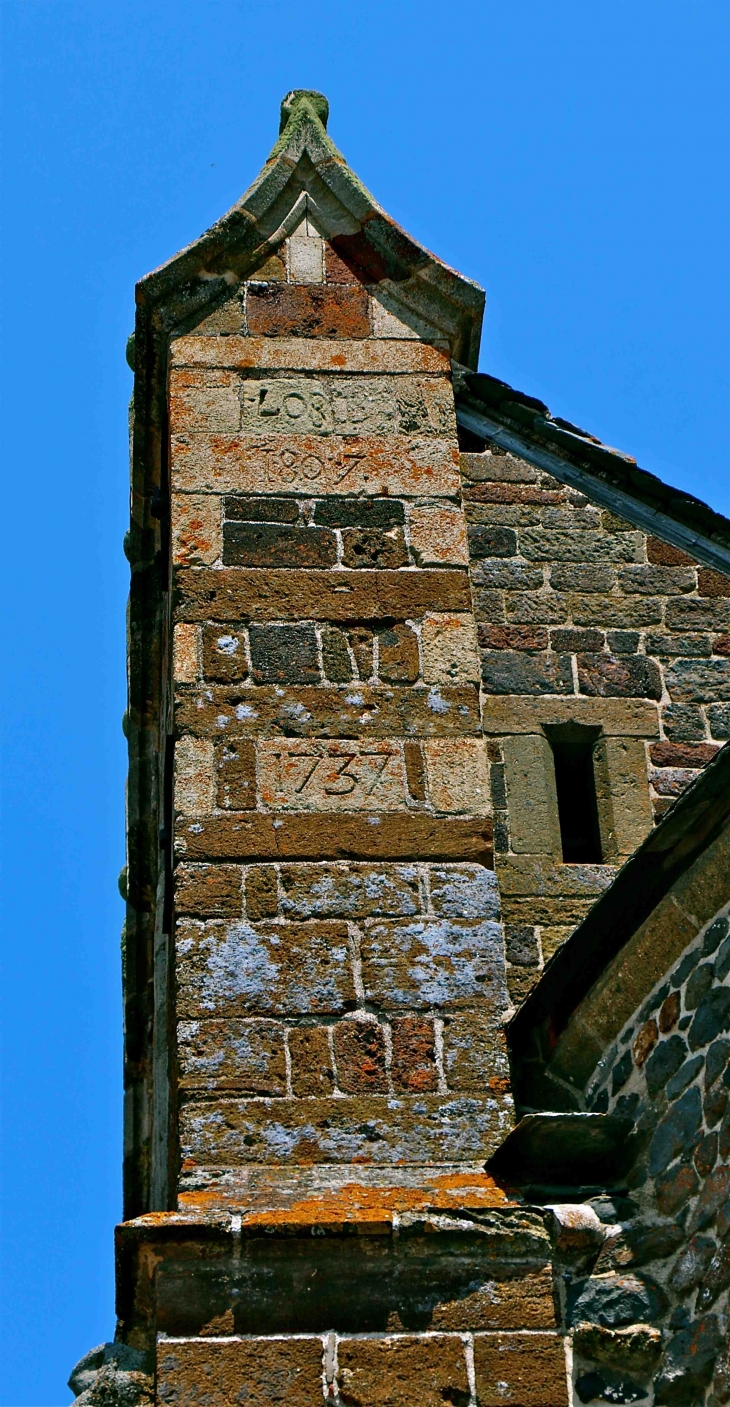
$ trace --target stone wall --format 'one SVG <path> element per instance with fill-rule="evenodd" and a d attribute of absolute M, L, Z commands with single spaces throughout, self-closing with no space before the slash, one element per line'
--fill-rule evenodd
<path fill-rule="evenodd" d="M 489 738 L 496 855 L 505 917 L 510 991 L 517 1002 L 530 990 L 544 962 L 581 919 L 623 861 L 730 734 L 730 578 L 698 565 L 682 552 L 589 502 L 583 494 L 495 446 L 482 453 L 462 453 L 461 468 L 481 666 L 484 729 Z M 602 857 L 600 865 L 563 865 L 549 733 L 570 722 L 595 731 L 594 762 Z"/>
<path fill-rule="evenodd" d="M 376 298 L 305 220 L 278 255 L 196 327 L 172 342 L 169 403 L 175 612 L 176 1012 L 178 1028 L 175 1070 L 183 1176 L 201 1186 L 201 1168 L 287 1162 L 429 1163 L 486 1157 L 510 1127 L 511 1109 L 501 1021 L 508 1006 L 498 894 L 492 864 L 488 760 L 480 726 L 477 657 L 448 354 L 423 342 Z"/>
<path fill-rule="evenodd" d="M 627 1023 L 600 1064 L 585 1099 L 589 1109 L 626 1115 L 635 1121 L 642 1147 L 624 1198 L 594 1204 L 608 1228 L 608 1237 L 574 1310 L 574 1320 L 587 1305 L 592 1326 L 577 1329 L 575 1346 L 585 1378 L 580 1401 L 603 1397 L 626 1403 L 653 1390 L 654 1402 L 680 1407 L 693 1403 L 723 1404 L 730 1400 L 730 1306 L 730 905 L 726 904 L 691 943 Z M 637 1347 L 650 1344 L 645 1322 L 662 1329 L 662 1339 L 642 1357 Z"/>

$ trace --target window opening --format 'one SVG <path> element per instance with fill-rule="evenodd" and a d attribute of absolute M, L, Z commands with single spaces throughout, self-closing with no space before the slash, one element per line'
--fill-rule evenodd
<path fill-rule="evenodd" d="M 593 754 L 599 730 L 578 725 L 565 725 L 547 730 L 553 754 L 563 861 L 567 863 L 602 863 L 602 855 Z"/>

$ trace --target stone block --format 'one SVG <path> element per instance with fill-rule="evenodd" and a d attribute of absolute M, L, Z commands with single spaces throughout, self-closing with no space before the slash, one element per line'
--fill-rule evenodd
<path fill-rule="evenodd" d="M 626 699 L 604 699 L 580 697 L 522 698 L 518 697 L 506 698 L 492 697 L 484 700 L 482 724 L 485 733 L 492 736 L 526 733 L 535 734 L 539 726 L 572 722 L 600 728 L 606 736 L 659 738 L 659 719 L 657 705 L 644 700 Z"/>
<path fill-rule="evenodd" d="M 479 865 L 432 865 L 429 872 L 431 905 L 435 913 L 451 919 L 483 919 L 498 920 L 500 916 L 500 901 L 496 873 Z"/>
<path fill-rule="evenodd" d="M 467 575 L 453 569 L 432 569 L 421 571 L 368 570 L 344 572 L 274 569 L 264 572 L 258 569 L 232 568 L 225 571 L 190 567 L 177 572 L 177 617 L 182 620 L 235 621 L 298 621 L 309 619 L 329 621 L 416 619 L 431 611 L 456 612 L 472 610 Z"/>
<path fill-rule="evenodd" d="M 335 495 L 319 500 L 315 503 L 313 519 L 315 524 L 331 528 L 363 528 L 380 530 L 386 532 L 395 527 L 403 526 L 405 519 L 404 502 L 393 498 L 344 497 Z"/>
<path fill-rule="evenodd" d="M 469 561 L 465 521 L 462 511 L 457 508 L 413 505 L 409 515 L 409 531 L 411 548 L 419 566 L 453 565 L 466 566 Z"/>
<path fill-rule="evenodd" d="M 713 649 L 710 633 L 694 634 L 687 632 L 679 634 L 671 634 L 656 632 L 648 632 L 646 639 L 646 653 L 665 658 L 674 656 L 695 657 L 708 657 L 714 653 L 723 654 L 722 650 Z"/>
<path fill-rule="evenodd" d="M 181 1155 L 207 1165 L 331 1163 L 414 1164 L 484 1160 L 492 1154 L 507 1132 L 511 1115 L 503 1100 L 429 1094 L 391 1096 L 372 1094 L 324 1099 L 293 1100 L 231 1099 L 188 1104 L 180 1111 Z"/>
<path fill-rule="evenodd" d="M 427 799 L 426 770 L 422 743 L 405 742 L 403 747 L 407 790 L 411 799 L 418 803 L 425 803 Z"/>
<path fill-rule="evenodd" d="M 344 567 L 351 569 L 396 569 L 407 566 L 409 562 L 408 553 L 402 529 L 395 527 L 386 532 L 373 528 L 364 529 L 356 528 L 342 530 L 343 555 L 342 560 Z"/>
<path fill-rule="evenodd" d="M 279 901 L 277 872 L 273 866 L 250 867 L 246 873 L 245 887 L 246 915 L 251 922 L 257 922 L 269 918 L 274 918 L 278 916 Z"/>
<path fill-rule="evenodd" d="M 509 650 L 485 651 L 481 652 L 481 669 L 483 685 L 487 693 L 517 695 L 572 694 L 574 688 L 570 655 L 528 654 Z"/>
<path fill-rule="evenodd" d="M 600 737 L 594 748 L 594 771 L 603 860 L 609 861 L 619 856 L 628 856 L 640 845 L 652 829 L 653 821 L 648 782 L 645 744 L 640 738 Z"/>
<path fill-rule="evenodd" d="M 455 438 L 455 418 L 452 388 L 447 378 L 412 376 L 370 376 L 365 378 L 342 374 L 314 379 L 294 374 L 284 377 L 243 377 L 241 429 L 243 434 L 266 435 L 316 434 L 323 435 L 404 434 Z"/>
<path fill-rule="evenodd" d="M 344 811 L 406 810 L 407 805 L 404 777 L 402 744 L 397 740 L 345 741 L 292 740 L 281 738 L 257 743 L 258 792 L 265 806 L 277 810 Z M 467 739 L 457 739 L 454 745 L 473 742 Z"/>
<path fill-rule="evenodd" d="M 328 529 L 313 527 L 300 527 L 276 523 L 225 522 L 223 526 L 223 565 L 259 568 L 329 568 L 337 562 L 337 545 L 334 533 Z M 403 565 L 403 563 L 386 561 L 382 565 Z M 352 562 L 347 565 L 361 566 L 362 562 Z"/>
<path fill-rule="evenodd" d="M 479 815 L 490 815 L 491 808 L 486 747 L 482 740 L 467 738 L 427 739 L 423 744 L 430 802 L 436 811 L 453 813 L 460 812 Z"/>
<path fill-rule="evenodd" d="M 204 626 L 202 630 L 203 662 L 203 673 L 205 678 L 220 682 L 231 682 L 243 680 L 248 675 L 248 664 L 245 631 L 232 628 L 222 628 L 218 626 Z"/>
<path fill-rule="evenodd" d="M 299 505 L 295 498 L 273 497 L 268 495 L 246 496 L 235 495 L 226 497 L 224 501 L 224 518 L 228 521 L 292 524 L 299 522 Z"/>
<path fill-rule="evenodd" d="M 557 592 L 547 590 L 535 593 L 512 592 L 505 596 L 505 609 L 507 620 L 519 624 L 544 625 L 564 625 L 570 618 L 570 598 Z"/>
<path fill-rule="evenodd" d="M 553 757 L 549 742 L 541 732 L 530 735 L 520 734 L 505 739 L 503 747 L 512 851 L 518 854 L 543 854 L 562 859 L 562 845 L 559 822 Z"/>
<path fill-rule="evenodd" d="M 512 529 L 499 527 L 479 526 L 470 526 L 467 531 L 469 557 L 475 559 L 511 557 L 517 554 L 517 539 L 516 534 Z"/>
<path fill-rule="evenodd" d="M 698 595 L 713 598 L 730 597 L 730 576 L 704 567 L 700 567 L 697 576 Z"/>
<path fill-rule="evenodd" d="M 192 683 L 197 681 L 200 671 L 199 642 L 199 629 L 196 625 L 179 624 L 174 627 L 173 648 L 173 670 L 175 681 L 182 683 Z"/>
<path fill-rule="evenodd" d="M 492 1010 L 447 1016 L 444 1021 L 443 1036 L 443 1067 L 448 1088 L 456 1092 L 503 1097 L 509 1095 L 510 1083 L 506 1039 L 502 1023 L 504 1012 L 496 1003 Z"/>
<path fill-rule="evenodd" d="M 644 535 L 638 531 L 609 535 L 594 531 L 540 528 L 523 530 L 520 535 L 520 552 L 529 561 L 546 561 L 552 563 L 604 564 L 609 563 L 637 563 L 642 561 L 644 546 Z"/>
<path fill-rule="evenodd" d="M 700 706 L 693 705 L 669 704 L 662 711 L 662 720 L 666 736 L 673 742 L 693 742 L 705 738 L 705 723 Z"/>
<path fill-rule="evenodd" d="M 640 656 L 613 656 L 606 654 L 579 654 L 577 660 L 579 689 L 582 694 L 590 696 L 637 697 L 660 700 L 662 696 L 662 682 L 659 668 L 653 660 Z"/>
<path fill-rule="evenodd" d="M 463 1298 L 435 1306 L 432 1318 L 432 1329 L 474 1331 L 478 1330 L 555 1329 L 556 1321 L 552 1271 L 547 1265 L 542 1271 L 513 1279 L 489 1280 Z"/>
<path fill-rule="evenodd" d="M 648 536 L 646 541 L 647 559 L 651 563 L 667 566 L 696 566 L 695 561 L 680 549 L 653 536 Z"/>
<path fill-rule="evenodd" d="M 203 737 L 234 739 L 262 736 L 357 738 L 461 736 L 479 734 L 478 694 L 472 685 L 432 685 L 427 689 L 409 689 L 372 686 L 358 682 L 347 690 L 333 688 L 262 686 L 255 689 L 228 689 L 211 686 L 199 691 L 187 691 L 179 699 L 175 720 L 180 731 Z"/>
<path fill-rule="evenodd" d="M 489 559 L 471 562 L 471 578 L 474 586 L 499 590 L 522 591 L 539 590 L 543 585 L 544 572 L 542 567 L 538 567 L 510 559 Z"/>
<path fill-rule="evenodd" d="M 202 814 L 211 812 L 214 804 L 214 753 L 212 741 L 184 737 L 175 744 L 174 804 L 176 811 L 186 815 Z"/>
<path fill-rule="evenodd" d="M 353 338 L 367 338 L 370 334 L 368 296 L 366 289 L 356 285 L 306 286 L 300 284 L 249 286 L 247 293 L 246 313 L 249 332 L 254 336 Z"/>
<path fill-rule="evenodd" d="M 229 742 L 217 744 L 215 753 L 216 804 L 225 810 L 244 811 L 256 808 L 256 773 L 255 752 L 253 744 L 245 739 L 231 740 Z"/>
<path fill-rule="evenodd" d="M 711 736 L 715 739 L 722 741 L 730 739 L 730 704 L 713 704 L 707 710 L 707 715 Z"/>
<path fill-rule="evenodd" d="M 714 703 L 730 701 L 730 659 L 697 660 L 693 659 L 677 659 L 667 669 L 665 675 L 667 688 L 673 701 L 695 703 Z"/>
<path fill-rule="evenodd" d="M 667 600 L 665 619 L 666 627 L 670 630 L 702 631 L 707 630 L 716 631 L 730 629 L 730 600 L 716 598 L 710 599 L 699 597 L 683 597 Z"/>
<path fill-rule="evenodd" d="M 233 371 L 221 368 L 209 369 L 173 369 L 170 374 L 169 407 L 170 426 L 173 433 L 237 433 L 241 422 L 240 377 Z"/>
<path fill-rule="evenodd" d="M 435 1091 L 438 1087 L 438 1076 L 435 1061 L 435 1039 L 433 1022 L 416 1016 L 407 1016 L 394 1019 L 391 1026 L 392 1053 L 391 1075 L 396 1092 L 413 1093 Z"/>
<path fill-rule="evenodd" d="M 258 1015 L 283 1017 L 290 1015 L 338 1014 L 353 1006 L 355 999 L 346 926 L 331 922 L 287 925 L 213 922 L 205 923 L 186 919 L 179 922 L 177 929 L 178 1014 L 182 1018 L 195 1019 L 205 1015 L 228 1018 Z"/>
<path fill-rule="evenodd" d="M 444 919 L 419 919 L 411 921 L 374 921 L 363 933 L 361 945 L 363 983 L 367 1001 L 391 1010 L 407 1007 L 418 1010 L 474 1007 L 489 1001 L 493 1004 L 505 1003 L 501 925 L 492 921 L 472 924 Z"/>
<path fill-rule="evenodd" d="M 179 1022 L 177 1030 L 177 1048 L 180 1088 L 184 1091 L 231 1092 L 243 1095 L 283 1097 L 286 1093 L 286 1061 L 283 1025 L 272 1020 L 196 1020 Z"/>
<path fill-rule="evenodd" d="M 320 678 L 316 633 L 312 625 L 265 625 L 251 624 L 249 631 L 252 675 L 255 683 L 318 683 Z"/>
<path fill-rule="evenodd" d="M 322 1392 L 322 1339 L 299 1337 L 293 1338 L 264 1339 L 260 1338 L 212 1340 L 198 1339 L 159 1343 L 157 1351 L 157 1397 L 167 1407 L 188 1407 L 203 1400 L 207 1407 L 238 1407 L 244 1393 L 247 1407 L 272 1407 L 285 1401 L 288 1407 L 311 1407 L 320 1400 Z"/>
<path fill-rule="evenodd" d="M 361 424 L 350 434 L 332 434 L 304 433 L 306 426 L 299 426 L 297 432 L 273 434 L 264 424 L 261 435 L 175 435 L 172 442 L 172 482 L 177 491 L 191 493 L 204 491 L 253 494 L 265 486 L 269 492 L 298 494 L 303 497 L 325 494 L 382 495 L 385 488 L 392 496 L 453 496 L 458 493 L 457 448 L 447 440 L 408 434 L 364 434 Z"/>
<path fill-rule="evenodd" d="M 474 1339 L 474 1360 L 479 1407 L 501 1407 L 511 1403 L 518 1407 L 568 1407 L 567 1369 L 562 1339 L 556 1334 L 535 1332 L 528 1334 L 498 1334 L 476 1333 Z"/>
<path fill-rule="evenodd" d="M 342 1400 L 350 1407 L 416 1407 L 444 1407 L 444 1403 L 460 1403 L 468 1401 L 469 1391 L 464 1346 L 459 1336 L 430 1334 L 376 1339 L 340 1340 L 338 1347 L 338 1381 Z"/>
<path fill-rule="evenodd" d="M 537 483 L 541 475 L 535 467 L 497 447 L 476 453 L 464 452 L 460 455 L 461 470 L 465 479 L 477 482 L 498 482 Z"/>
<path fill-rule="evenodd" d="M 563 562 L 550 564 L 549 570 L 550 584 L 558 592 L 597 593 L 602 596 L 611 591 L 616 581 L 616 570 L 608 565 L 593 563 L 578 564 Z"/>
<path fill-rule="evenodd" d="M 241 812 L 236 814 L 197 817 L 190 821 L 180 821 L 175 830 L 175 853 L 179 859 L 271 861 L 332 859 L 337 860 L 389 861 L 408 860 L 469 861 L 492 868 L 492 827 L 490 818 L 437 817 L 426 814 L 368 814 L 319 812 L 314 814 Z"/>
<path fill-rule="evenodd" d="M 345 1094 L 360 1095 L 371 1093 L 382 1094 L 388 1092 L 388 1081 L 386 1067 L 386 1047 L 383 1029 L 376 1020 L 351 1019 L 336 1023 L 333 1029 L 333 1039 L 338 1088 Z"/>
<path fill-rule="evenodd" d="M 334 1088 L 334 1075 L 327 1027 L 306 1027 L 292 1028 L 288 1034 L 288 1043 L 290 1051 L 292 1090 L 295 1097 L 327 1097 Z"/>
<path fill-rule="evenodd" d="M 322 284 L 324 280 L 324 241 L 317 236 L 293 234 L 288 241 L 289 276 L 292 284 Z"/>
<path fill-rule="evenodd" d="M 291 918 L 321 918 L 338 917 L 354 919 L 378 916 L 411 916 L 420 909 L 418 868 L 414 865 L 388 865 L 378 866 L 341 862 L 333 864 L 284 865 L 281 869 L 282 913 Z"/>
<path fill-rule="evenodd" d="M 548 649 L 550 644 L 547 630 L 543 627 L 531 625 L 497 625 L 484 623 L 479 625 L 477 635 L 479 645 L 486 650 L 509 650 L 544 651 Z"/>
<path fill-rule="evenodd" d="M 551 648 L 558 652 L 599 652 L 603 649 L 604 639 L 603 632 L 593 629 L 582 629 L 566 627 L 561 629 L 553 629 L 550 633 L 550 640 Z"/>
<path fill-rule="evenodd" d="M 682 593 L 694 591 L 696 583 L 696 573 L 693 568 L 646 565 L 638 565 L 619 570 L 618 579 L 620 589 L 628 595 L 635 594 L 674 596 Z"/>
<path fill-rule="evenodd" d="M 174 874 L 175 892 L 175 909 L 177 913 L 203 917 L 240 917 L 242 913 L 242 871 L 239 866 L 229 865 L 182 864 L 177 867 Z"/>
<path fill-rule="evenodd" d="M 221 502 L 219 497 L 208 494 L 172 494 L 171 511 L 172 558 L 175 566 L 197 566 L 212 565 L 220 559 L 222 550 Z"/>
<path fill-rule="evenodd" d="M 363 626 L 351 626 L 347 632 L 347 639 L 355 659 L 359 679 L 363 681 L 370 681 L 374 674 L 374 633 L 370 628 Z"/>
<path fill-rule="evenodd" d="M 476 682 L 479 678 L 479 663 L 474 622 L 471 614 L 453 614 L 442 612 L 426 614 L 422 623 L 421 640 L 423 659 L 423 677 L 428 684 L 439 684 Z"/>
<path fill-rule="evenodd" d="M 322 657 L 324 674 L 327 680 L 333 683 L 350 682 L 353 677 L 353 669 L 345 634 L 340 630 L 332 627 L 323 630 L 321 635 Z"/>
<path fill-rule="evenodd" d="M 418 641 L 416 634 L 411 627 L 401 623 L 378 632 L 378 674 L 382 683 L 393 684 L 414 684 L 418 679 L 420 667 Z"/>
<path fill-rule="evenodd" d="M 372 339 L 347 341 L 343 339 L 263 337 L 229 335 L 224 342 L 211 343 L 210 338 L 192 336 L 176 339 L 171 343 L 172 366 L 225 368 L 245 370 L 353 373 L 427 374 L 447 376 L 451 373 L 448 349 L 417 342 L 398 346 L 383 345 Z"/>

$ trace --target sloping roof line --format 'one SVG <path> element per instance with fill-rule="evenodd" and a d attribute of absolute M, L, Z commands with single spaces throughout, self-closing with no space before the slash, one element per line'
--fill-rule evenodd
<path fill-rule="evenodd" d="M 140 307 L 158 308 L 168 303 L 173 321 L 182 303 L 183 314 L 191 315 L 226 292 L 227 285 L 252 277 L 307 215 L 362 282 L 377 289 L 388 307 L 430 340 L 448 340 L 453 358 L 474 368 L 477 364 L 485 297 L 479 285 L 457 273 L 405 232 L 381 207 L 350 168 L 326 132 L 327 102 L 320 94 L 301 90 L 288 94 L 283 101 L 281 134 L 256 180 L 230 210 L 195 241 L 139 282 L 136 295 Z"/>
<path fill-rule="evenodd" d="M 457 421 L 465 429 L 483 440 L 491 441 L 582 492 L 595 501 L 648 532 L 666 540 L 709 567 L 730 574 L 730 521 L 694 496 L 664 483 L 661 479 L 638 466 L 634 458 L 604 444 L 586 432 L 559 417 L 552 417 L 546 405 L 489 375 L 455 367 Z"/>
<path fill-rule="evenodd" d="M 525 1080 L 520 1068 L 523 1061 L 547 1060 L 576 1009 L 613 961 L 681 876 L 687 871 L 719 835 L 730 819 L 730 745 L 722 747 L 715 758 L 683 793 L 623 867 L 580 924 L 548 962 L 541 977 L 508 1026 L 507 1033 L 518 1101 L 523 1097 Z"/>

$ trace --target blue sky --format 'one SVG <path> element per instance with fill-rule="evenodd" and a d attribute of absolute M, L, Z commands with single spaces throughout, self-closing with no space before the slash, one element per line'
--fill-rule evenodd
<path fill-rule="evenodd" d="M 728 382 L 728 110 L 730 8 L 724 0 L 492 0 L 470 3 L 322 0 L 315 6 L 271 0 L 3 0 L 3 367 L 5 637 L 10 676 L 3 697 L 4 925 L 2 1124 L 4 1142 L 1 1407 L 58 1407 L 70 1400 L 65 1377 L 83 1351 L 113 1334 L 113 1227 L 121 1211 L 121 1019 L 117 874 L 123 862 L 124 611 L 128 576 L 121 545 L 127 516 L 126 409 L 131 383 L 123 351 L 133 320 L 134 281 L 207 228 L 252 181 L 277 136 L 279 99 L 291 87 L 317 87 L 330 97 L 332 137 L 380 202 L 421 241 L 488 291 L 481 366 L 637 458 L 640 464 L 730 513 L 726 418 Z"/>

